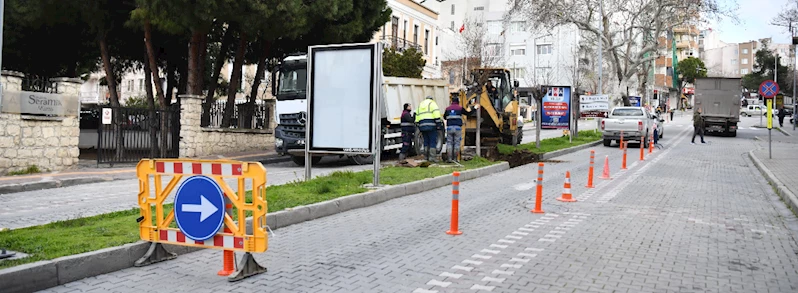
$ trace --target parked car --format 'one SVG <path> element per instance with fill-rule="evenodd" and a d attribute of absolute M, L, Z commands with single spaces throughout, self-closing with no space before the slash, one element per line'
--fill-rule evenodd
<path fill-rule="evenodd" d="M 650 134 L 656 122 L 658 131 L 658 135 L 661 139 L 664 135 L 664 128 L 663 124 L 664 120 L 643 107 L 617 107 L 610 112 L 609 116 L 601 121 L 602 138 L 604 146 L 610 146 L 613 141 L 621 142 L 621 134 L 623 131 L 623 141 L 631 141 L 642 142 L 644 145 L 649 143 Z"/>

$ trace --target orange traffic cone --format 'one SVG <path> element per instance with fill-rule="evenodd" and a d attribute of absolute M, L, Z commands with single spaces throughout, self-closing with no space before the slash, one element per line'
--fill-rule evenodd
<path fill-rule="evenodd" d="M 563 194 L 562 192 L 561 198 L 557 198 L 557 200 L 565 202 L 576 202 L 576 200 L 572 198 L 570 182 L 570 173 L 571 172 L 567 171 L 564 183 Z"/>
<path fill-rule="evenodd" d="M 598 178 L 608 180 L 612 179 L 610 176 L 609 164 L 608 160 L 608 156 L 605 156 L 605 160 L 604 164 L 603 173 L 601 177 Z"/>

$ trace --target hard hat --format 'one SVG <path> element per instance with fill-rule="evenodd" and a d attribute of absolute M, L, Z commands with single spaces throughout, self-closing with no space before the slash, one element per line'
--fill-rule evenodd
<path fill-rule="evenodd" d="M 427 96 L 426 99 L 432 99 L 434 98 L 430 95 L 431 96 Z"/>

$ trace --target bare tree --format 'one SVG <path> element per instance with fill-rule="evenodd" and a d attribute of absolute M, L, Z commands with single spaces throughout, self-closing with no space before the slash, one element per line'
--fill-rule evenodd
<path fill-rule="evenodd" d="M 503 36 L 503 31 L 499 34 L 493 34 L 489 31 L 487 23 L 480 17 L 473 15 L 467 15 L 461 28 L 455 28 L 456 38 L 455 50 L 450 51 L 445 54 L 446 59 L 459 61 L 460 70 L 458 86 L 463 86 L 467 81 L 476 82 L 470 74 L 475 69 L 491 67 L 499 67 L 504 65 L 505 55 L 505 42 Z M 483 80 L 486 77 L 476 77 Z"/>
<path fill-rule="evenodd" d="M 607 1 L 597 0 L 511 0 L 511 10 L 522 14 L 536 25 L 549 26 L 564 24 L 575 24 L 579 29 L 593 33 L 602 43 L 604 52 L 614 76 L 614 95 L 621 98 L 625 105 L 629 104 L 628 95 L 630 83 L 643 65 L 656 59 L 659 45 L 655 40 L 676 27 L 697 22 L 699 16 L 707 18 L 718 18 L 731 15 L 729 8 L 723 8 L 718 4 L 719 0 L 611 0 Z M 603 3 L 603 13 L 599 8 Z"/>

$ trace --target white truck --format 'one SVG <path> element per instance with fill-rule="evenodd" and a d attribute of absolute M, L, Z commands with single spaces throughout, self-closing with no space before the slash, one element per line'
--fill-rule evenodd
<path fill-rule="evenodd" d="M 307 81 L 307 55 L 296 55 L 283 59 L 278 68 L 273 72 L 272 79 L 273 83 L 272 92 L 276 98 L 275 115 L 275 146 L 278 154 L 291 156 L 293 162 L 299 165 L 304 165 L 305 145 L 305 124 L 307 117 L 306 91 Z M 382 152 L 398 152 L 401 147 L 401 134 L 400 119 L 404 103 L 410 103 L 415 110 L 426 96 L 433 96 L 442 111 L 449 103 L 449 97 L 446 80 L 440 79 L 423 79 L 392 77 L 385 76 L 383 80 L 383 97 L 381 113 L 382 121 Z M 444 129 L 440 129 L 437 144 L 437 152 L 440 153 L 444 143 Z M 417 131 L 415 141 L 416 153 L 420 153 L 423 140 L 421 134 Z M 313 154 L 311 164 L 317 164 L 325 154 Z M 364 162 L 362 156 L 349 156 L 356 165 Z"/>
<path fill-rule="evenodd" d="M 648 146 L 650 135 L 653 131 L 654 124 L 657 124 L 658 135 L 661 139 L 665 133 L 661 123 L 665 121 L 644 107 L 616 107 L 610 113 L 608 117 L 601 120 L 600 129 L 601 127 L 604 146 L 611 146 L 614 140 L 620 143 L 622 133 L 623 135 L 623 141 L 630 141 L 641 142 Z"/>

